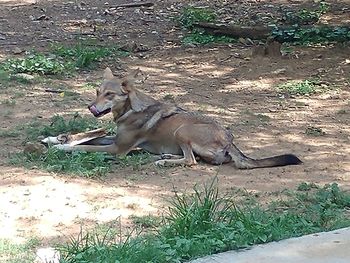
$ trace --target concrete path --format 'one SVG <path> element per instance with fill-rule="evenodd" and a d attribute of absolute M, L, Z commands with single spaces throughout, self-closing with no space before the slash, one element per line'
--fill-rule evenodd
<path fill-rule="evenodd" d="M 192 261 L 189 263 L 350 263 L 350 228 L 345 228 L 334 231 L 319 233 L 270 243 L 255 246 L 248 250 L 234 251 L 230 251 L 210 256 Z"/>

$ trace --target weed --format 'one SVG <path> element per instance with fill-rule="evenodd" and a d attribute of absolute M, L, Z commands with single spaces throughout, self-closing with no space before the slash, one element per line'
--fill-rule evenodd
<path fill-rule="evenodd" d="M 16 105 L 16 101 L 12 99 L 6 99 L 0 102 L 1 105 L 9 106 L 13 106 Z"/>
<path fill-rule="evenodd" d="M 286 22 L 292 24 L 302 24 L 300 25 L 307 24 L 313 24 L 319 21 L 322 15 L 326 13 L 329 9 L 329 4 L 324 1 L 320 1 L 318 7 L 314 10 L 303 9 L 297 12 L 293 11 L 286 12 L 282 19 Z"/>
<path fill-rule="evenodd" d="M 341 109 L 336 112 L 336 113 L 340 115 L 347 114 L 347 110 L 343 109 Z"/>
<path fill-rule="evenodd" d="M 347 210 L 350 206 L 350 194 L 340 190 L 336 184 L 328 185 L 321 188 L 313 188 L 309 190 L 290 192 L 287 200 L 278 200 L 265 207 L 253 202 L 240 206 L 235 205 L 229 196 L 221 197 L 214 180 L 203 188 L 195 187 L 193 194 L 184 194 L 176 193 L 170 204 L 167 215 L 163 219 L 155 232 L 146 234 L 136 233 L 130 233 L 125 240 L 120 238 L 119 242 L 115 242 L 93 235 L 81 234 L 70 242 L 60 248 L 63 256 L 62 262 L 127 262 L 131 263 L 142 262 L 184 262 L 198 257 L 231 249 L 237 249 L 247 247 L 256 244 L 263 243 L 320 231 L 326 231 L 341 227 L 350 226 L 350 221 Z"/>
<path fill-rule="evenodd" d="M 105 47 L 94 45 L 89 45 L 85 43 L 79 43 L 79 44 L 69 47 L 61 45 L 54 47 L 54 53 L 59 56 L 69 60 L 73 62 L 77 68 L 87 68 L 92 67 L 93 63 L 100 62 L 103 58 L 108 57 L 124 56 L 128 55 L 128 53 L 120 50 L 119 47 Z"/>
<path fill-rule="evenodd" d="M 150 215 L 146 215 L 148 216 L 131 216 L 130 219 L 132 219 L 133 224 L 142 228 L 157 228 L 160 223 L 160 218 Z"/>
<path fill-rule="evenodd" d="M 66 173 L 91 178 L 95 178 L 103 176 L 110 170 L 111 164 L 110 160 L 111 156 L 107 154 L 103 153 L 95 153 L 77 152 L 67 153 L 63 151 L 53 148 L 49 148 L 46 152 L 42 154 L 29 154 L 21 153 L 15 154 L 11 156 L 10 163 L 16 165 L 22 165 L 29 168 L 36 167 L 46 170 L 50 172 L 62 173 Z"/>
<path fill-rule="evenodd" d="M 118 156 L 117 159 L 117 165 L 121 167 L 130 167 L 134 170 L 141 170 L 142 165 L 143 165 L 150 162 L 151 160 L 151 155 L 147 152 L 138 152 L 134 153 L 130 153 L 127 155 Z"/>
<path fill-rule="evenodd" d="M 202 22 L 212 22 L 216 20 L 216 15 L 214 11 L 210 9 L 206 8 L 187 7 L 183 8 L 179 17 L 178 21 L 182 28 L 190 31 L 181 41 L 186 45 L 202 45 L 212 43 L 220 43 L 235 42 L 236 40 L 232 38 L 225 36 L 219 36 L 208 34 L 203 30 L 194 27 L 195 23 Z"/>
<path fill-rule="evenodd" d="M 298 191 L 310 191 L 312 189 L 318 189 L 318 186 L 316 184 L 312 183 L 307 183 L 303 182 L 302 184 L 301 182 L 297 188 Z"/>
<path fill-rule="evenodd" d="M 0 129 L 0 137 L 17 137 L 21 135 L 21 133 L 17 130 L 16 130 Z"/>
<path fill-rule="evenodd" d="M 10 80 L 10 76 L 8 72 L 1 69 L 0 70 L 0 88 L 4 88 L 7 87 L 8 83 Z"/>
<path fill-rule="evenodd" d="M 71 64 L 60 59 L 55 56 L 51 56 L 37 53 L 32 53 L 34 54 L 30 54 L 23 58 L 9 59 L 5 61 L 1 64 L 1 68 L 6 71 L 12 73 L 36 73 L 44 75 L 50 75 L 63 74 L 69 72 L 73 69 Z"/>
<path fill-rule="evenodd" d="M 101 85 L 101 81 L 97 81 L 95 82 L 89 82 L 85 84 L 84 85 L 83 87 L 87 89 L 95 89 Z"/>
<path fill-rule="evenodd" d="M 263 114 L 258 113 L 260 114 L 257 114 L 256 116 L 259 120 L 260 122 L 265 123 L 270 121 L 272 119 L 268 116 Z"/>
<path fill-rule="evenodd" d="M 0 261 L 2 262 L 15 263 L 30 263 L 34 261 L 35 255 L 33 249 L 39 245 L 40 245 L 40 240 L 34 237 L 26 241 L 26 243 L 22 244 L 15 244 L 8 240 L 4 239 L 0 239 Z"/>
<path fill-rule="evenodd" d="M 204 31 L 199 29 L 194 29 L 182 39 L 182 42 L 186 45 L 203 45 L 211 43 L 228 43 L 237 42 L 237 40 L 233 38 L 226 36 L 219 36 L 208 34 Z"/>
<path fill-rule="evenodd" d="M 310 126 L 306 128 L 305 133 L 306 135 L 315 136 L 324 136 L 326 134 L 322 129 L 317 127 Z"/>
<path fill-rule="evenodd" d="M 283 42 L 291 42 L 295 44 L 308 45 L 308 44 L 317 43 L 340 42 L 345 42 L 350 41 L 350 28 L 346 26 L 340 26 L 332 27 L 328 26 L 308 27 L 301 27 L 298 25 L 294 25 L 289 28 L 280 28 L 273 24 L 272 36 L 278 41 Z"/>
<path fill-rule="evenodd" d="M 216 20 L 216 15 L 214 11 L 210 9 L 206 8 L 186 7 L 182 9 L 180 16 L 178 20 L 181 26 L 186 29 L 193 29 L 195 23 L 202 22 L 212 22 Z"/>
<path fill-rule="evenodd" d="M 286 92 L 292 95 L 310 95 L 315 93 L 319 91 L 325 91 L 325 89 L 320 89 L 322 86 L 318 80 L 305 80 L 301 81 L 289 81 L 283 84 L 277 86 L 277 88 L 281 91 Z"/>
<path fill-rule="evenodd" d="M 167 95 L 164 95 L 163 99 L 166 100 L 174 101 L 174 95 L 170 94 L 165 94 Z"/>

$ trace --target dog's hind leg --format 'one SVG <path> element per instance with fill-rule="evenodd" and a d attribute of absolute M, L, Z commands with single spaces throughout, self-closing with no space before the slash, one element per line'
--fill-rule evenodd
<path fill-rule="evenodd" d="M 183 154 L 183 158 L 175 159 L 164 159 L 156 161 L 155 164 L 159 166 L 163 166 L 167 164 L 174 164 L 181 165 L 181 164 L 190 166 L 193 165 L 197 164 L 192 148 L 189 144 L 184 144 L 180 145 L 180 147 L 182 149 L 184 156 Z"/>

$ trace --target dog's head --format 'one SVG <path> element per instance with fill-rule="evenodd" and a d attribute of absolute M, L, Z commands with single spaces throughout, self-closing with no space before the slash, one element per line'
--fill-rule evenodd
<path fill-rule="evenodd" d="M 140 70 L 137 70 L 128 76 L 122 79 L 119 79 L 114 76 L 110 68 L 106 68 L 104 72 L 104 80 L 102 84 L 96 91 L 96 98 L 94 102 L 87 107 L 95 117 L 100 117 L 112 111 L 115 115 L 122 115 L 125 108 L 128 104 L 133 110 L 137 111 L 141 111 L 145 105 L 144 104 L 137 94 L 138 93 L 133 87 L 133 81 L 136 76 L 140 73 Z"/>

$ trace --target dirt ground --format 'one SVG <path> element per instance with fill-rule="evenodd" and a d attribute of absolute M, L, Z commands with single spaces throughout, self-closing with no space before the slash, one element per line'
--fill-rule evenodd
<path fill-rule="evenodd" d="M 8 161 L 8 153 L 23 151 L 22 138 L 1 137 L 0 146 L 0 238 L 22 241 L 32 237 L 40 238 L 43 244 L 61 240 L 80 231 L 80 227 L 89 228 L 99 224 L 117 224 L 119 216 L 125 224 L 131 215 L 159 214 L 174 189 L 181 190 L 191 189 L 196 183 L 206 182 L 215 176 L 219 178 L 219 186 L 223 193 L 239 188 L 260 192 L 268 192 L 293 188 L 303 181 L 321 184 L 335 182 L 346 189 L 350 189 L 350 48 L 343 45 L 332 45 L 313 47 L 294 47 L 291 54 L 278 58 L 251 56 L 251 47 L 241 43 L 231 44 L 215 44 L 202 47 L 182 46 L 180 39 L 183 32 L 177 27 L 172 17 L 187 3 L 212 6 L 228 21 L 253 24 L 263 23 L 268 11 L 273 16 L 278 16 L 281 5 L 286 4 L 291 8 L 299 8 L 300 1 L 178 1 L 174 0 L 156 1 L 154 8 L 136 8 L 112 9 L 113 5 L 129 1 L 100 1 L 96 0 L 68 1 L 0 0 L 0 58 L 13 57 L 15 48 L 23 50 L 47 50 L 52 42 L 73 43 L 82 32 L 87 37 L 97 36 L 101 43 L 112 42 L 124 44 L 133 41 L 139 45 L 144 45 L 146 50 L 117 60 L 109 65 L 118 76 L 124 74 L 130 69 L 139 68 L 148 75 L 147 81 L 139 88 L 161 100 L 170 95 L 178 105 L 213 117 L 232 130 L 236 143 L 244 153 L 252 157 L 266 157 L 277 154 L 294 153 L 304 161 L 303 165 L 267 169 L 237 170 L 232 165 L 212 166 L 202 163 L 193 167 L 156 168 L 151 164 L 143 166 L 140 171 L 127 168 L 113 171 L 104 179 L 96 180 L 49 173 L 35 168 L 27 169 L 10 165 Z M 57 85 L 66 85 L 81 95 L 75 100 L 62 100 L 58 94 L 46 93 L 44 84 L 19 86 L 0 90 L 0 101 L 13 98 L 14 94 L 22 92 L 24 96 L 16 96 L 16 105 L 0 104 L 1 128 L 10 130 L 39 116 L 45 121 L 55 114 L 66 114 L 80 111 L 83 116 L 89 114 L 85 105 L 94 98 L 94 90 L 84 88 L 84 84 L 101 79 L 102 70 L 108 65 L 101 63 L 96 71 L 87 71 L 69 79 L 56 81 Z M 275 86 L 290 80 L 301 80 L 318 77 L 331 89 L 325 93 L 308 96 L 289 96 L 279 93 Z M 323 18 L 331 23 L 350 23 L 349 1 L 328 1 L 333 9 Z M 320 128 L 325 132 L 325 136 L 312 136 L 304 132 L 308 126 Z"/>

